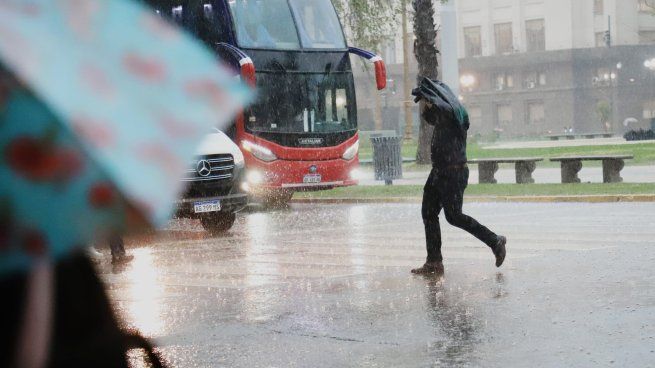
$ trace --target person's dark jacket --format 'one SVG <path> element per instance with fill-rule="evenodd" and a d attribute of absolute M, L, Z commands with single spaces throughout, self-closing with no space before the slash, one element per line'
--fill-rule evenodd
<path fill-rule="evenodd" d="M 466 148 L 467 131 L 470 125 L 468 114 L 455 95 L 447 85 L 440 81 L 434 81 L 424 77 L 419 85 L 413 92 L 417 99 L 422 98 L 433 106 L 425 109 L 423 116 L 427 123 L 434 126 L 434 130 L 431 143 L 431 154 L 433 167 L 443 169 L 462 166 L 467 163 Z"/>

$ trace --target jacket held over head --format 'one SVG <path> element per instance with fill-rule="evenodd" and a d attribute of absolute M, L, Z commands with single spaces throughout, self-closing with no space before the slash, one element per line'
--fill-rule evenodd
<path fill-rule="evenodd" d="M 470 125 L 468 113 L 457 97 L 447 85 L 440 81 L 423 78 L 418 87 L 412 91 L 416 102 L 422 99 L 431 105 L 423 110 L 423 116 L 427 123 L 434 126 L 434 130 L 431 143 L 431 154 L 433 167 L 441 169 L 465 165 L 467 161 L 466 152 L 466 144 L 467 132 Z"/>

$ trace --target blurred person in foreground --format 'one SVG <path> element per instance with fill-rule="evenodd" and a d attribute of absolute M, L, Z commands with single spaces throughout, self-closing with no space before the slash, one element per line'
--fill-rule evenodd
<path fill-rule="evenodd" d="M 468 184 L 469 170 L 467 166 L 466 147 L 467 132 L 469 127 L 468 113 L 448 86 L 441 82 L 423 78 L 418 87 L 412 91 L 416 102 L 423 100 L 426 106 L 422 114 L 428 124 L 435 126 L 431 142 L 432 169 L 425 185 L 422 204 L 422 216 L 425 228 L 427 251 L 427 259 L 424 265 L 411 271 L 416 274 L 444 274 L 444 269 L 441 248 L 442 243 L 439 217 L 440 211 L 444 209 L 446 220 L 452 225 L 467 231 L 490 247 L 495 257 L 495 266 L 500 267 L 505 259 L 506 251 L 506 238 L 493 232 L 462 212 L 464 192 Z"/>
<path fill-rule="evenodd" d="M 2 330 L 0 334 L 0 367 L 128 367 L 127 352 L 131 349 L 142 349 L 146 354 L 142 357 L 150 363 L 144 366 L 162 367 L 163 363 L 150 342 L 134 331 L 123 330 L 111 306 L 105 290 L 90 261 L 81 250 L 70 257 L 53 264 L 50 260 L 45 258 L 37 262 L 29 273 L 16 273 L 8 277 L 0 277 L 0 291 L 3 297 L 3 311 L 0 315 Z"/>
<path fill-rule="evenodd" d="M 128 351 L 135 348 L 146 349 L 145 357 L 153 367 L 163 366 L 149 342 L 137 333 L 123 330 L 101 281 L 82 248 L 96 239 L 106 239 L 111 234 L 134 234 L 159 227 L 167 221 L 182 183 L 179 179 L 207 130 L 224 126 L 253 99 L 253 92 L 216 61 L 215 55 L 147 9 L 130 0 L 69 2 L 39 0 L 0 5 L 0 66 L 0 260 L 0 293 L 3 302 L 0 317 L 0 367 L 128 367 Z M 138 358 L 130 351 L 130 361 Z"/>

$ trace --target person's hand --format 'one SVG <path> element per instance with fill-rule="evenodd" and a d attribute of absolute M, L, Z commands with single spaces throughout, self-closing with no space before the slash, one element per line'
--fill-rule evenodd
<path fill-rule="evenodd" d="M 414 102 L 417 103 L 422 99 L 424 99 L 424 95 L 422 93 L 419 86 L 418 88 L 414 88 L 411 93 L 414 97 Z"/>

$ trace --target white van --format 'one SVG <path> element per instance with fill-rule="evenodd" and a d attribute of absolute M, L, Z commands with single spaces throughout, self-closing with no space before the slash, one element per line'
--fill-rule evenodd
<path fill-rule="evenodd" d="M 237 146 L 222 131 L 216 130 L 205 137 L 196 152 L 196 158 L 191 162 L 186 175 L 182 180 L 187 183 L 187 188 L 177 204 L 177 217 L 199 219 L 206 230 L 213 234 L 219 234 L 231 228 L 236 218 L 236 213 L 244 208 L 247 204 L 248 199 L 244 182 L 245 164 L 243 155 Z"/>

